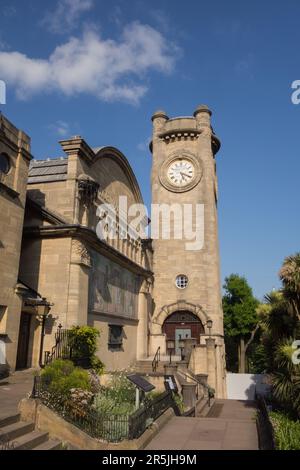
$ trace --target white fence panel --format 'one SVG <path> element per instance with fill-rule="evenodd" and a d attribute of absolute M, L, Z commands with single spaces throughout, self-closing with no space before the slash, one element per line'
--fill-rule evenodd
<path fill-rule="evenodd" d="M 260 394 L 264 395 L 269 391 L 269 386 L 266 382 L 266 374 L 249 374 L 227 373 L 227 399 L 248 400 L 255 400 L 255 391 Z"/>

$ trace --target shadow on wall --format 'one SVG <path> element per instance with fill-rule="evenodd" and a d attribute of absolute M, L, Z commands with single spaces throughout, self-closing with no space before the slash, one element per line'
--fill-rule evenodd
<path fill-rule="evenodd" d="M 267 382 L 267 374 L 249 374 L 227 373 L 227 395 L 228 399 L 245 400 L 251 401 L 255 400 L 255 393 L 259 393 L 261 395 L 267 395 L 270 389 L 270 386 Z"/>

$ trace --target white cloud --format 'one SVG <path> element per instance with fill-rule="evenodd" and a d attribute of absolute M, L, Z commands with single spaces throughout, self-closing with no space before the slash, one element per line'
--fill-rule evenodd
<path fill-rule="evenodd" d="M 95 31 L 85 32 L 81 38 L 72 37 L 65 43 L 55 48 L 48 59 L 31 58 L 21 53 L 0 51 L 0 76 L 11 86 L 15 86 L 17 96 L 22 99 L 26 99 L 35 93 L 58 91 L 68 96 L 84 93 L 88 93 L 103 101 L 125 101 L 136 104 L 148 89 L 143 82 L 149 70 L 155 70 L 167 73 L 172 71 L 178 52 L 178 47 L 168 43 L 161 33 L 149 26 L 135 22 L 126 26 L 119 41 L 101 38 Z"/>
<path fill-rule="evenodd" d="M 94 5 L 94 0 L 58 0 L 56 7 L 53 11 L 48 11 L 42 20 L 41 25 L 46 27 L 50 31 L 54 33 L 64 33 L 69 32 L 76 27 L 80 18 L 82 14 L 92 9 Z"/>
<path fill-rule="evenodd" d="M 70 127 L 68 123 L 64 121 L 60 120 L 59 120 L 54 123 L 55 124 L 50 124 L 48 127 L 52 132 L 62 137 L 70 136 L 71 132 L 70 131 Z"/>

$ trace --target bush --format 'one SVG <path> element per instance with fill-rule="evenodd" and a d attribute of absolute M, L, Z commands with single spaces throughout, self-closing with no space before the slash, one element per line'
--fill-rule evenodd
<path fill-rule="evenodd" d="M 100 414 L 119 416 L 129 415 L 135 411 L 135 407 L 133 403 L 125 401 L 121 402 L 117 402 L 108 394 L 104 392 L 101 392 L 94 396 L 94 402 L 93 406 Z"/>
<path fill-rule="evenodd" d="M 76 364 L 81 365 L 84 367 L 89 368 L 90 367 L 96 370 L 98 374 L 103 373 L 104 369 L 104 365 L 101 361 L 95 354 L 97 350 L 97 338 L 101 335 L 98 329 L 88 326 L 74 326 L 70 332 L 69 343 L 72 350 L 72 358 Z"/>
<path fill-rule="evenodd" d="M 72 388 L 90 391 L 91 387 L 89 376 L 87 372 L 79 367 L 75 367 L 72 361 L 67 360 L 57 359 L 43 369 L 41 375 L 43 384 L 44 383 L 49 387 L 49 391 L 56 394 L 59 394 L 65 397 L 69 395 Z"/>
<path fill-rule="evenodd" d="M 107 386 L 102 388 L 100 392 L 95 395 L 94 406 L 100 413 L 115 415 L 125 415 L 133 413 L 135 409 L 135 387 L 127 378 L 125 372 L 120 372 L 113 375 L 108 382 Z"/>
<path fill-rule="evenodd" d="M 120 372 L 113 375 L 109 381 L 106 389 L 106 393 L 117 403 L 129 402 L 135 404 L 135 399 L 136 389 L 132 382 L 128 380 L 125 372 Z"/>
<path fill-rule="evenodd" d="M 271 412 L 270 415 L 271 421 L 273 425 L 275 435 L 276 449 L 281 450 L 300 450 L 300 421 L 295 421 L 291 419 L 286 415 L 280 412 Z"/>
<path fill-rule="evenodd" d="M 178 394 L 173 393 L 173 398 L 181 413 L 182 414 L 183 414 L 185 410 L 182 396 Z"/>
<path fill-rule="evenodd" d="M 94 395 L 90 392 L 85 390 L 73 388 L 70 391 L 70 397 L 65 404 L 68 408 L 70 413 L 75 417 L 82 418 L 86 417 L 89 413 L 93 401 Z"/>

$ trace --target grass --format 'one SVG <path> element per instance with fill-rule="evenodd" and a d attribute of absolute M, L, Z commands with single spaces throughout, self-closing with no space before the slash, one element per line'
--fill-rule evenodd
<path fill-rule="evenodd" d="M 275 441 L 277 450 L 300 450 L 300 421 L 295 421 L 291 419 L 286 415 L 280 412 L 270 412 L 271 423 L 272 422 L 275 434 Z"/>

